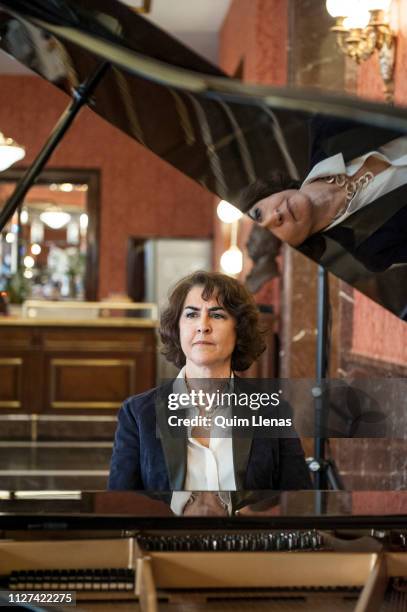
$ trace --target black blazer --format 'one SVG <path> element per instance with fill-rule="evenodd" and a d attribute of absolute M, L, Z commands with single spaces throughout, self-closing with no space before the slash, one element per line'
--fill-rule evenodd
<path fill-rule="evenodd" d="M 168 395 L 172 390 L 172 384 L 166 386 L 163 393 L 163 387 L 156 388 L 126 400 L 118 413 L 118 423 L 113 450 L 108 486 L 109 490 L 139 490 L 162 491 L 183 490 L 186 475 L 187 461 L 187 428 L 177 428 L 176 435 L 168 424 L 168 416 L 175 413 L 169 411 L 167 401 Z M 297 436 L 286 438 L 254 437 L 253 428 L 248 428 L 242 437 L 233 428 L 233 459 L 237 490 L 273 489 L 277 490 L 308 489 L 312 486 L 301 443 Z M 247 407 L 243 409 L 234 407 L 233 414 L 239 416 L 247 416 Z M 270 416 L 270 410 L 263 410 L 263 416 Z"/>
<path fill-rule="evenodd" d="M 389 192 L 350 216 L 337 226 L 310 237 L 299 249 L 311 257 L 318 259 L 324 253 L 326 246 L 324 238 L 328 237 L 339 244 L 372 272 L 380 272 L 397 263 L 407 263 L 407 176 L 406 183 Z M 341 152 L 346 163 L 368 151 L 373 150 L 404 134 L 395 131 L 328 117 L 316 116 L 311 123 L 311 168 L 320 161 Z"/>

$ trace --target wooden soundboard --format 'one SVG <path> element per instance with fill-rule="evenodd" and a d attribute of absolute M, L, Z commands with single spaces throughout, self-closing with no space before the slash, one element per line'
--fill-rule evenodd
<path fill-rule="evenodd" d="M 75 591 L 82 610 L 93 610 L 92 603 L 103 600 L 107 606 L 103 610 L 115 609 L 121 600 L 144 612 L 157 612 L 161 609 L 179 610 L 188 602 L 191 612 L 207 604 L 211 610 L 222 601 L 239 602 L 239 610 L 256 605 L 255 601 L 268 602 L 267 610 L 282 610 L 283 602 L 292 610 L 353 610 L 357 612 L 370 612 L 399 609 L 390 603 L 405 597 L 407 583 L 399 580 L 407 577 L 407 552 L 336 552 L 327 550 L 309 551 L 240 551 L 145 551 L 134 536 L 124 538 L 28 541 L 0 541 L 0 575 L 3 588 L 50 590 L 66 589 Z"/>

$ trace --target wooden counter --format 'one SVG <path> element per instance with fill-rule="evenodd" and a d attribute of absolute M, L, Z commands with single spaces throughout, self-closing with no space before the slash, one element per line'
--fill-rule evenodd
<path fill-rule="evenodd" d="M 111 317 L 82 320 L 68 319 L 40 319 L 1 317 L 0 322 L 0 412 L 34 414 L 46 413 L 50 414 L 113 414 L 125 398 L 155 386 L 156 342 L 156 320 L 128 317 Z"/>

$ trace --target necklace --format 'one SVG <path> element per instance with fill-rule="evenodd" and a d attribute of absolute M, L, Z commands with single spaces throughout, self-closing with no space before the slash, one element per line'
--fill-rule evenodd
<path fill-rule="evenodd" d="M 204 412 L 204 416 L 211 417 L 212 417 L 216 409 L 217 408 L 213 406 L 209 410 L 205 407 L 206 408 L 199 407 L 198 409 L 200 414 L 203 410 Z M 189 395 L 191 396 L 192 392 L 192 391 L 187 378 L 185 377 L 185 384 Z"/>
<path fill-rule="evenodd" d="M 353 180 L 350 178 L 343 174 L 326 176 L 321 179 L 330 184 L 336 184 L 339 188 L 345 187 L 345 204 L 331 220 L 335 220 L 342 216 L 344 213 L 348 212 L 349 207 L 353 199 L 361 190 L 366 188 L 369 183 L 374 179 L 374 175 L 371 171 L 367 171 L 357 179 Z"/>

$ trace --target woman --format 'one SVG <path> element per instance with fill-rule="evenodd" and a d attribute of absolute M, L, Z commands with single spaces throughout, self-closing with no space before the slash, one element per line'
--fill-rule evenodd
<path fill-rule="evenodd" d="M 304 247 L 305 251 L 319 257 L 325 249 L 323 240 L 307 240 L 312 236 L 328 236 L 340 244 L 371 271 L 381 271 L 396 263 L 407 263 L 407 238 L 406 229 L 407 209 L 404 204 L 407 191 L 406 171 L 407 165 L 407 137 L 394 138 L 394 134 L 385 130 L 374 130 L 348 122 L 345 129 L 342 124 L 337 132 L 332 128 L 330 132 L 318 125 L 320 133 L 313 146 L 315 164 L 302 184 L 275 172 L 269 179 L 256 181 L 242 193 L 238 203 L 240 210 L 247 210 L 250 217 L 282 240 L 295 247 Z M 366 152 L 360 155 L 360 147 L 364 142 Z M 393 134 L 393 140 L 384 140 Z M 378 147 L 369 151 L 369 145 Z"/>
<path fill-rule="evenodd" d="M 265 347 L 259 328 L 257 307 L 252 297 L 238 281 L 225 275 L 198 271 L 181 280 L 170 295 L 168 308 L 162 313 L 160 333 L 166 357 L 181 369 L 177 379 L 169 384 L 128 399 L 120 410 L 109 479 L 109 489 L 122 489 L 212 491 L 254 489 L 298 489 L 310 487 L 310 480 L 301 445 L 297 437 L 284 439 L 254 438 L 252 432 L 237 440 L 234 429 L 230 437 L 212 437 L 207 424 L 196 426 L 182 424 L 176 428 L 171 424 L 186 415 L 182 405 L 175 411 L 168 398 L 174 399 L 174 391 L 186 390 L 189 394 L 216 379 L 217 387 L 241 386 L 242 381 L 234 373 L 248 368 L 263 351 Z M 200 402 L 191 408 L 203 418 L 208 412 L 208 404 Z M 203 500 L 187 496 L 189 502 L 185 512 L 190 511 Z M 225 407 L 210 405 L 210 417 Z M 205 502 L 224 505 L 220 498 L 209 497 Z M 227 408 L 237 415 L 238 407 Z"/>

